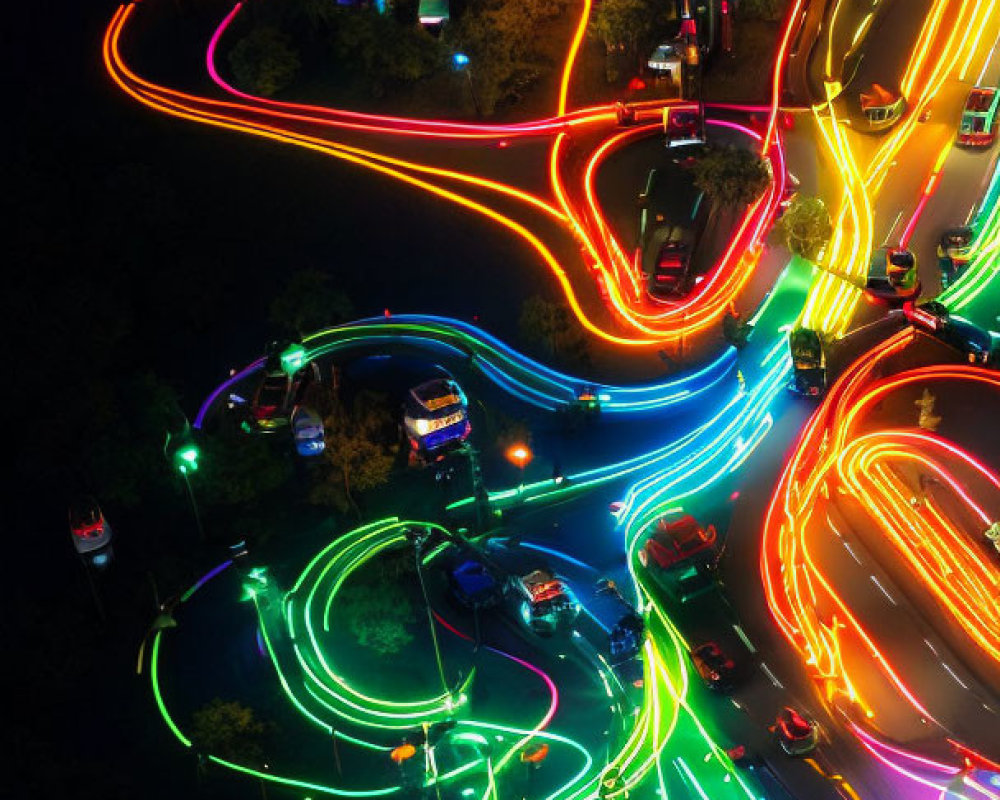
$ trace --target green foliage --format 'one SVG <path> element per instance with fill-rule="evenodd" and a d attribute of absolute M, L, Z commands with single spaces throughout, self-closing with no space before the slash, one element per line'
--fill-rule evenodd
<path fill-rule="evenodd" d="M 384 485 L 389 481 L 399 446 L 397 424 L 384 396 L 370 392 L 362 392 L 356 398 L 352 408 L 348 409 L 336 402 L 325 420 L 326 444 L 319 479 L 313 487 L 309 497 L 314 503 L 333 506 L 343 511 L 356 506 L 355 493 L 369 491 Z"/>
<path fill-rule="evenodd" d="M 466 53 L 470 59 L 469 69 L 482 113 L 488 115 L 493 113 L 498 105 L 518 99 L 526 87 L 536 80 L 548 66 L 540 55 L 539 26 L 559 14 L 566 6 L 565 0 L 472 0 L 462 17 L 445 28 L 443 39 L 451 50 Z"/>
<path fill-rule="evenodd" d="M 200 499 L 208 506 L 242 507 L 254 504 L 263 496 L 286 484 L 291 477 L 290 451 L 285 441 L 272 437 L 248 435 L 235 429 L 222 429 L 202 441 L 203 456 L 200 460 L 197 477 L 192 479 L 196 483 Z"/>
<path fill-rule="evenodd" d="M 444 57 L 439 40 L 433 37 L 419 24 L 403 24 L 392 16 L 380 14 L 373 9 L 342 9 L 338 15 L 333 44 L 336 57 L 349 67 L 359 71 L 368 78 L 374 91 L 380 95 L 389 84 L 412 82 L 428 76 L 443 65 Z"/>
<path fill-rule="evenodd" d="M 788 4 L 788 0 L 741 0 L 739 7 L 739 17 L 746 19 L 756 19 L 768 21 L 778 21 L 783 17 Z"/>
<path fill-rule="evenodd" d="M 760 197 L 769 185 L 771 178 L 766 162 L 756 154 L 744 149 L 728 146 L 706 148 L 704 155 L 696 161 L 692 168 L 696 186 L 707 194 L 716 205 L 733 208 L 745 207 Z"/>
<path fill-rule="evenodd" d="M 776 231 L 790 251 L 812 261 L 816 259 L 819 253 L 827 244 L 833 231 L 833 226 L 830 214 L 825 204 L 820 198 L 798 196 L 793 200 L 776 226 Z"/>
<path fill-rule="evenodd" d="M 261 765 L 264 754 L 264 740 L 269 727 L 255 717 L 253 710 L 234 701 L 228 702 L 215 697 L 209 704 L 194 712 L 191 733 L 192 742 L 198 751 L 250 766 Z"/>
<path fill-rule="evenodd" d="M 317 269 L 303 269 L 294 273 L 283 289 L 273 300 L 270 307 L 270 322 L 299 337 L 348 320 L 354 316 L 353 306 L 347 296 L 333 286 L 330 275 Z"/>
<path fill-rule="evenodd" d="M 603 42 L 608 53 L 621 50 L 635 51 L 654 29 L 656 14 L 648 0 L 604 0 L 595 8 L 589 30 L 591 35 Z"/>
<path fill-rule="evenodd" d="M 290 85 L 297 75 L 301 65 L 298 51 L 294 48 L 288 35 L 271 26 L 262 26 L 256 28 L 238 42 L 229 53 L 229 60 L 238 84 L 259 95 L 269 97 Z"/>
<path fill-rule="evenodd" d="M 414 639 L 406 627 L 415 619 L 412 605 L 398 584 L 386 579 L 381 579 L 375 582 L 346 587 L 338 600 L 340 611 L 347 623 L 348 628 L 362 646 L 373 650 L 380 655 L 394 655 Z"/>
<path fill-rule="evenodd" d="M 524 302 L 519 320 L 519 334 L 524 341 L 539 348 L 547 358 L 556 358 L 573 365 L 588 365 L 590 360 L 589 342 L 583 330 L 565 306 L 550 302 L 537 295 L 529 298 Z"/>

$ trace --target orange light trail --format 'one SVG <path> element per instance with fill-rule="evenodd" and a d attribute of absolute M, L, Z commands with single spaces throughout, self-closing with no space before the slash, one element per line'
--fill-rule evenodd
<path fill-rule="evenodd" d="M 915 429 L 872 430 L 871 414 L 889 398 L 902 391 L 941 381 L 976 383 L 1000 394 L 1000 373 L 966 366 L 945 365 L 919 368 L 876 379 L 891 358 L 909 346 L 915 334 L 907 329 L 857 360 L 836 383 L 803 432 L 774 493 L 764 525 L 760 568 L 769 609 L 783 635 L 800 653 L 829 701 L 842 709 L 841 699 L 866 719 L 876 715 L 862 684 L 873 679 L 867 670 L 845 663 L 847 652 L 869 654 L 885 680 L 922 718 L 934 719 L 836 589 L 818 558 L 818 545 L 827 535 L 829 509 L 857 507 L 867 516 L 863 531 L 890 545 L 892 557 L 985 655 L 1000 665 L 1000 618 L 994 601 L 1000 588 L 1000 570 L 987 553 L 981 532 L 1000 511 L 1000 478 L 988 467 L 960 447 L 938 435 Z M 912 489 L 912 474 L 922 475 L 938 488 L 933 494 Z M 969 475 L 976 476 L 978 491 L 970 488 Z"/>

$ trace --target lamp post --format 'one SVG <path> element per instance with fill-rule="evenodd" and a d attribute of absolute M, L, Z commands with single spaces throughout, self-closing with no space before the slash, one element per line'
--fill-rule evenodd
<path fill-rule="evenodd" d="M 175 469 L 179 472 L 183 479 L 192 509 L 200 539 L 205 541 L 205 535 L 198 508 L 189 477 L 191 472 L 197 471 L 201 452 L 199 447 L 193 440 L 189 423 L 185 420 L 184 426 L 180 434 L 176 436 L 177 442 L 172 445 L 175 438 L 174 434 L 168 432 L 164 448 L 164 453 L 168 458 Z"/>
<path fill-rule="evenodd" d="M 523 488 L 524 482 L 524 472 L 526 465 L 533 459 L 533 453 L 527 445 L 522 443 L 516 443 L 507 449 L 506 454 L 507 460 L 520 468 L 520 487 Z"/>
<path fill-rule="evenodd" d="M 465 73 L 468 83 L 470 91 L 477 117 L 481 117 L 482 113 L 471 75 L 470 59 L 465 53 L 457 52 L 452 55 L 452 64 L 454 69 Z"/>

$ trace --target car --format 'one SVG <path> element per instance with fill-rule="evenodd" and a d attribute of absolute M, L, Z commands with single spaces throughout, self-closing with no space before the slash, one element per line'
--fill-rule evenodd
<path fill-rule="evenodd" d="M 279 360 L 269 359 L 265 366 L 263 375 L 254 394 L 251 404 L 251 412 L 256 428 L 263 432 L 272 432 L 287 424 L 289 419 L 283 413 L 284 405 L 290 389 L 290 377 L 282 368 Z"/>
<path fill-rule="evenodd" d="M 646 568 L 654 563 L 663 569 L 667 569 L 697 557 L 714 559 L 717 534 L 715 527 L 711 525 L 704 527 L 691 515 L 686 514 L 673 521 L 668 521 L 664 518 L 660 519 L 638 555 L 641 564 Z"/>
<path fill-rule="evenodd" d="M 778 714 L 772 729 L 783 751 L 790 756 L 802 756 L 807 755 L 815 749 L 818 743 L 818 728 L 815 722 L 811 721 L 789 706 L 785 706 Z"/>
<path fill-rule="evenodd" d="M 657 251 L 648 288 L 651 295 L 658 297 L 684 297 L 689 293 L 697 279 L 690 275 L 690 262 L 694 236 L 692 229 L 679 226 L 662 226 L 653 232 L 651 244 Z"/>
<path fill-rule="evenodd" d="M 735 676 L 735 661 L 723 652 L 716 642 L 707 642 L 691 650 L 691 658 L 699 675 L 708 688 L 718 691 L 727 691 L 733 688 Z"/>
<path fill-rule="evenodd" d="M 917 277 L 917 265 L 915 255 L 909 249 L 884 246 L 874 252 L 870 261 L 866 285 L 866 291 L 869 297 L 885 305 L 899 307 L 902 303 L 915 300 L 920 294 L 921 287 Z"/>
<path fill-rule="evenodd" d="M 972 227 L 962 226 L 944 230 L 937 246 L 937 253 L 939 268 L 941 276 L 942 288 L 946 288 L 955 282 L 971 258 L 972 242 L 976 233 Z"/>
<path fill-rule="evenodd" d="M 701 278 L 693 275 L 692 262 L 694 251 L 707 216 L 704 201 L 704 193 L 695 186 L 690 170 L 683 169 L 678 158 L 677 163 L 651 169 L 648 173 L 644 189 L 638 196 L 638 204 L 640 209 L 635 262 L 645 277 L 649 294 L 655 297 L 684 297 Z"/>
<path fill-rule="evenodd" d="M 423 455 L 437 455 L 448 449 L 461 445 L 470 436 L 471 428 L 469 420 L 467 399 L 458 384 L 452 378 L 435 378 L 412 388 L 407 394 L 404 406 L 404 426 L 412 449 Z"/>
<path fill-rule="evenodd" d="M 69 508 L 69 527 L 75 549 L 81 556 L 91 554 L 108 546 L 112 536 L 112 531 L 97 501 L 88 494 L 74 499 Z"/>
<path fill-rule="evenodd" d="M 1000 352 L 993 334 L 962 317 L 950 313 L 944 305 L 936 300 L 918 305 L 910 304 L 904 305 L 903 310 L 908 321 L 915 327 L 926 332 L 962 353 L 970 364 L 988 367 L 996 367 L 1000 362 Z"/>
<path fill-rule="evenodd" d="M 995 87 L 975 87 L 969 93 L 961 119 L 957 139 L 958 144 L 975 147 L 987 147 L 993 144 L 996 132 L 998 104 L 1000 106 L 1000 94 Z"/>
<path fill-rule="evenodd" d="M 558 629 L 570 626 L 579 614 L 580 606 L 571 590 L 564 580 L 547 568 L 540 568 L 521 576 L 515 576 L 510 579 L 509 588 L 510 594 L 522 620 L 533 632 L 543 636 L 553 635 Z"/>
<path fill-rule="evenodd" d="M 606 577 L 597 582 L 594 593 L 585 605 L 590 616 L 597 620 L 599 625 L 608 631 L 607 648 L 610 663 L 616 666 L 631 659 L 639 653 L 644 642 L 645 628 L 644 622 L 633 606 L 627 602 L 614 582 Z"/>
<path fill-rule="evenodd" d="M 658 77 L 666 77 L 676 82 L 680 81 L 685 48 L 683 40 L 678 39 L 660 43 L 647 60 L 647 67 Z"/>
<path fill-rule="evenodd" d="M 291 425 L 294 440 L 298 454 L 307 457 L 321 454 L 325 448 L 325 431 L 322 418 L 316 411 L 304 405 L 295 405 L 291 415 Z"/>
<path fill-rule="evenodd" d="M 474 609 L 487 608 L 495 606 L 501 597 L 502 589 L 501 584 L 492 570 L 480 561 L 473 559 L 466 559 L 450 570 L 448 575 L 449 583 L 453 596 L 463 606 Z"/>
<path fill-rule="evenodd" d="M 258 431 L 268 433 L 273 432 L 289 424 L 291 411 L 306 398 L 309 388 L 319 380 L 319 371 L 315 362 L 307 362 L 291 375 L 284 369 L 280 357 L 273 353 L 266 359 L 262 377 L 255 392 L 251 405 L 251 416 Z"/>
<path fill-rule="evenodd" d="M 796 328 L 789 333 L 789 350 L 792 361 L 793 376 L 787 388 L 798 394 L 813 397 L 817 397 L 823 394 L 826 388 L 826 366 L 825 351 L 822 340 L 816 331 L 806 328 Z"/>

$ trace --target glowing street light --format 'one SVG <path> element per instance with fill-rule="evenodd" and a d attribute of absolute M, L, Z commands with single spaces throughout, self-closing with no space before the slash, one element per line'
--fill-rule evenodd
<path fill-rule="evenodd" d="M 164 448 L 164 454 L 183 478 L 192 508 L 199 535 L 204 542 L 205 535 L 196 501 L 190 482 L 189 474 L 198 470 L 201 449 L 193 439 L 190 425 L 185 418 L 181 431 L 177 435 L 168 432 Z"/>
<path fill-rule="evenodd" d="M 507 449 L 506 454 L 506 458 L 513 464 L 519 467 L 521 474 L 520 484 L 523 486 L 524 481 L 524 471 L 527 464 L 531 462 L 533 454 L 529 447 L 522 443 L 516 443 Z"/>
<path fill-rule="evenodd" d="M 472 79 L 471 74 L 470 60 L 467 54 L 460 52 L 456 52 L 452 54 L 452 65 L 455 70 L 464 72 L 467 78 L 477 117 L 481 117 L 482 115 L 478 99 Z"/>

